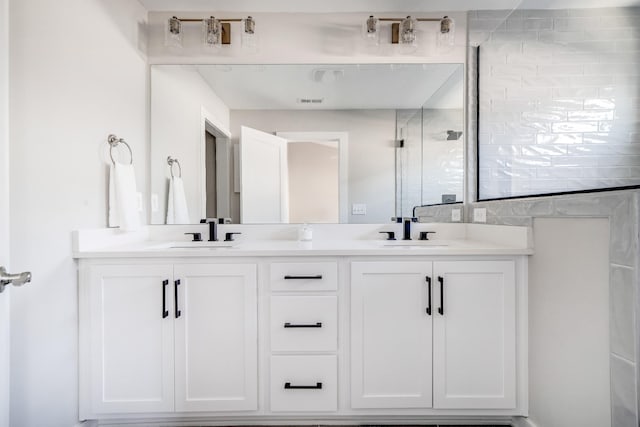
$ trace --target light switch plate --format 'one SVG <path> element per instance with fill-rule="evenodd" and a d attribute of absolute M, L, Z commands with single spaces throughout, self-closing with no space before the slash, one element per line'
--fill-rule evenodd
<path fill-rule="evenodd" d="M 352 215 L 366 215 L 366 204 L 353 204 L 352 207 Z"/>
<path fill-rule="evenodd" d="M 460 222 L 461 220 L 461 209 L 453 209 L 451 212 L 451 221 L 454 222 Z"/>
<path fill-rule="evenodd" d="M 137 192 L 136 194 L 137 198 L 137 208 L 138 212 L 143 212 L 143 196 L 141 192 Z"/>
<path fill-rule="evenodd" d="M 153 193 L 151 196 L 151 209 L 153 213 L 158 212 L 159 208 L 159 200 L 158 195 L 157 193 Z"/>
<path fill-rule="evenodd" d="M 479 223 L 486 223 L 486 208 L 474 208 L 473 211 L 473 221 Z"/>

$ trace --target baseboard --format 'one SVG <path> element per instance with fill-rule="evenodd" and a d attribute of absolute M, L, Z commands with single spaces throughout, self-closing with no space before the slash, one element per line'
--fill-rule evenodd
<path fill-rule="evenodd" d="M 512 419 L 513 427 L 536 427 L 538 426 L 529 419 L 530 418 L 522 417 L 515 417 Z"/>
<path fill-rule="evenodd" d="M 97 427 L 98 425 L 98 421 L 92 420 L 88 421 L 81 421 L 75 424 L 73 427 Z"/>

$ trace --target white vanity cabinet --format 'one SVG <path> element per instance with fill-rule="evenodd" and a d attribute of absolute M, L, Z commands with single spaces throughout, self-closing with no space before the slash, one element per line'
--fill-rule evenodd
<path fill-rule="evenodd" d="M 309 254 L 275 249 L 220 250 L 196 249 L 115 253 L 101 252 L 79 260 L 80 418 L 118 423 L 139 422 L 182 425 L 197 423 L 237 424 L 342 422 L 346 424 L 371 424 L 381 420 L 398 424 L 429 423 L 436 419 L 451 422 L 511 422 L 513 416 L 527 415 L 527 253 L 509 248 L 493 253 L 471 253 L 464 247 L 457 253 L 436 248 L 417 252 L 403 248 L 362 250 L 355 249 L 317 250 Z"/>
<path fill-rule="evenodd" d="M 506 409 L 516 409 L 516 282 L 514 261 L 488 261 L 387 262 L 355 262 L 351 264 L 351 400 L 352 408 Z"/>
<path fill-rule="evenodd" d="M 93 419 L 110 414 L 158 413 L 200 411 L 249 411 L 257 409 L 257 276 L 255 264 L 99 264 L 87 263 L 80 268 L 80 412 L 82 418 Z"/>
<path fill-rule="evenodd" d="M 432 315 L 427 314 L 428 302 L 428 281 L 432 275 L 432 262 L 352 262 L 351 267 L 351 311 L 350 315 L 351 343 L 351 407 L 356 408 L 432 408 Z"/>
<path fill-rule="evenodd" d="M 339 285 L 337 260 L 312 261 L 302 259 L 289 262 L 272 262 L 268 263 L 269 275 L 268 286 L 270 291 L 269 306 L 270 373 L 269 378 L 269 410 L 274 413 L 335 413 L 338 409 L 338 334 L 339 324 L 337 292 Z"/>

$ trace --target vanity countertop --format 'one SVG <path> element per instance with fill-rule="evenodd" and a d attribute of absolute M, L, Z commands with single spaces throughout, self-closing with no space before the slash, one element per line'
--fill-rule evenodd
<path fill-rule="evenodd" d="M 74 232 L 74 258 L 171 258 L 202 257 L 327 256 L 451 256 L 496 255 L 529 255 L 534 253 L 528 227 L 512 227 L 469 224 L 429 225 L 429 229 L 438 229 L 438 237 L 428 240 L 384 240 L 379 235 L 379 229 L 388 226 L 332 226 L 337 227 L 349 227 L 357 233 L 346 233 L 347 238 L 340 239 L 314 224 L 314 229 L 320 228 L 317 238 L 311 241 L 297 241 L 286 232 L 288 226 L 266 226 L 277 231 L 270 236 L 263 234 L 251 237 L 251 226 L 235 226 L 236 230 L 240 227 L 246 235 L 234 242 L 191 242 L 175 230 L 163 236 L 150 227 L 135 235 L 120 233 L 113 230 L 90 230 Z"/>

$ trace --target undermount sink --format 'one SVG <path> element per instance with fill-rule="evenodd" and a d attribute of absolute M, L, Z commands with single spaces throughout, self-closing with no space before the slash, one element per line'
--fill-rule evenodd
<path fill-rule="evenodd" d="M 424 240 L 389 240 L 382 242 L 382 246 L 389 247 L 442 247 L 446 247 L 450 245 L 442 241 Z"/>
<path fill-rule="evenodd" d="M 223 249 L 229 249 L 235 247 L 238 243 L 237 241 L 233 241 L 229 242 L 225 241 L 205 241 L 201 242 L 172 242 L 168 244 L 159 245 L 155 248 L 160 249 Z"/>

